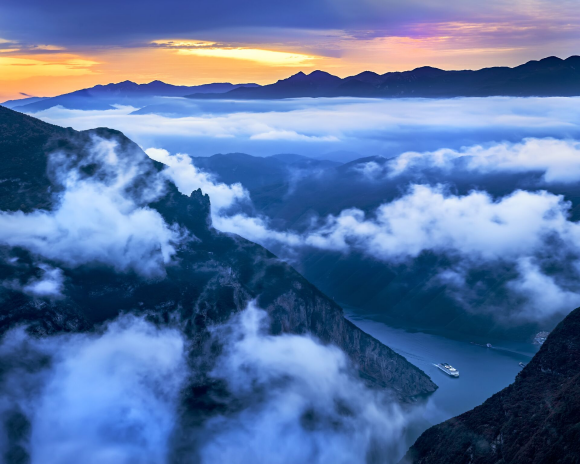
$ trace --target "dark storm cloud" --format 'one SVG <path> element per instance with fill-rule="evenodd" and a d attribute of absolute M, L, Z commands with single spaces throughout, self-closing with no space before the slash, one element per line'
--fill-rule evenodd
<path fill-rule="evenodd" d="M 52 43 L 73 48 L 77 46 L 137 45 L 161 37 L 189 36 L 217 29 L 246 28 L 274 28 L 365 30 L 384 30 L 391 34 L 399 27 L 410 22 L 465 20 L 481 14 L 483 8 L 493 12 L 495 2 L 488 2 L 484 7 L 479 3 L 476 13 L 473 7 L 476 2 L 452 0 L 443 3 L 429 0 L 412 0 L 407 2 L 366 0 L 311 0 L 279 1 L 250 0 L 243 2 L 235 0 L 199 0 L 195 1 L 169 0 L 162 2 L 155 0 L 133 0 L 120 2 L 112 0 L 74 2 L 69 0 L 30 0 L 26 1 L 4 0 L 0 5 L 0 37 L 25 43 Z"/>

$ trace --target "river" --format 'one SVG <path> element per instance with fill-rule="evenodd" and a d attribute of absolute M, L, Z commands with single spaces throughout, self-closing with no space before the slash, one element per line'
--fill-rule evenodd
<path fill-rule="evenodd" d="M 416 409 L 415 414 L 420 414 L 408 432 L 406 440 L 410 446 L 426 428 L 470 410 L 484 402 L 488 398 L 513 382 L 520 369 L 519 362 L 528 363 L 539 347 L 532 344 L 504 342 L 500 345 L 489 348 L 436 335 L 390 327 L 383 323 L 359 316 L 354 310 L 345 310 L 345 316 L 361 329 L 376 338 L 425 372 L 440 388 L 429 397 L 425 405 Z M 457 368 L 460 374 L 459 378 L 453 378 L 438 369 L 435 364 L 445 362 Z"/>

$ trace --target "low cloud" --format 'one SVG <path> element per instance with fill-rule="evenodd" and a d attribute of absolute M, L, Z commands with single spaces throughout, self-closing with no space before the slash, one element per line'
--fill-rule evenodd
<path fill-rule="evenodd" d="M 389 264 L 408 262 L 427 252 L 448 256 L 454 261 L 461 261 L 463 270 L 498 263 L 507 263 L 514 266 L 517 277 L 505 287 L 522 303 L 510 316 L 525 320 L 541 320 L 571 310 L 579 301 L 580 287 L 574 284 L 562 286 L 563 279 L 547 275 L 544 268 L 553 267 L 547 264 L 558 256 L 580 266 L 580 225 L 569 219 L 571 205 L 561 196 L 545 191 L 530 192 L 518 190 L 509 195 L 495 199 L 485 191 L 472 191 L 465 195 L 452 194 L 443 186 L 412 185 L 404 195 L 379 207 L 369 214 L 355 207 L 315 221 L 304 231 L 280 230 L 274 227 L 268 217 L 238 213 L 228 214 L 225 209 L 217 209 L 213 215 L 214 226 L 219 230 L 237 234 L 271 248 L 288 257 L 296 257 L 301 250 L 313 248 L 343 253 L 357 252 Z M 451 269 L 441 269 L 439 280 L 457 289 L 457 296 L 469 307 L 469 295 L 464 276 Z M 545 299 L 533 299 L 525 289 L 534 286 L 535 281 L 535 293 L 551 294 L 555 299 L 551 306 Z M 230 205 L 241 197 L 246 202 L 249 195 L 234 195 L 230 193 L 223 204 Z M 220 194 L 231 191 L 223 183 L 207 186 Z M 216 182 L 210 177 L 203 177 L 204 182 Z M 199 177 L 199 172 L 193 169 L 193 179 Z M 570 281 L 571 273 L 567 271 L 566 281 Z M 180 158 L 185 163 L 190 163 L 190 159 Z M 179 172 L 188 173 L 184 166 Z M 577 277 L 572 265 L 572 274 Z"/>
<path fill-rule="evenodd" d="M 404 450 L 403 436 L 410 417 L 380 392 L 369 390 L 356 375 L 344 354 L 336 347 L 323 345 L 313 338 L 289 334 L 273 336 L 267 334 L 267 314 L 251 302 L 247 309 L 238 315 L 228 324 L 213 332 L 226 346 L 211 375 L 216 379 L 225 381 L 234 400 L 246 405 L 242 411 L 212 418 L 205 426 L 203 444 L 200 454 L 202 463 L 224 462 L 233 463 L 352 463 L 397 462 Z"/>
<path fill-rule="evenodd" d="M 228 231 L 240 233 L 250 239 L 262 242 L 281 242 L 290 246 L 310 247 L 343 252 L 354 250 L 361 251 L 374 258 L 389 261 L 398 261 L 416 257 L 426 251 L 456 254 L 475 261 L 484 260 L 516 259 L 521 256 L 533 254 L 544 247 L 547 240 L 557 238 L 562 244 L 577 247 L 580 239 L 580 225 L 568 220 L 570 205 L 561 196 L 542 191 L 537 192 L 517 191 L 508 196 L 495 200 L 487 192 L 473 191 L 464 196 L 453 195 L 442 186 L 413 185 L 406 194 L 391 202 L 383 204 L 370 215 L 357 208 L 343 210 L 339 215 L 329 215 L 305 233 L 272 230 L 266 219 L 241 215 L 221 217 L 218 223 Z"/>
<path fill-rule="evenodd" d="M 249 194 L 240 183 L 229 185 L 217 182 L 214 176 L 210 173 L 201 170 L 194 166 L 190 157 L 186 154 L 179 153 L 172 156 L 167 150 L 154 148 L 150 148 L 145 151 L 149 157 L 166 165 L 167 167 L 164 172 L 167 177 L 174 182 L 180 192 L 186 195 L 190 195 L 192 191 L 200 188 L 205 193 L 209 195 L 211 200 L 212 214 L 216 215 L 238 203 L 249 201 Z"/>
<path fill-rule="evenodd" d="M 211 378 L 224 384 L 228 393 L 221 399 L 237 406 L 226 413 L 219 407 L 190 434 L 181 428 L 182 392 L 197 374 L 186 358 L 192 356 L 181 332 L 171 328 L 158 328 L 135 316 L 123 316 L 94 333 L 33 338 L 21 327 L 5 334 L 0 345 L 0 359 L 3 369 L 0 379 L 0 462 L 11 462 L 11 456 L 30 457 L 30 463 L 73 464 L 82 455 L 86 463 L 165 463 L 176 457 L 183 461 L 243 463 L 395 463 L 405 451 L 403 437 L 409 424 L 423 410 L 418 406 L 404 411 L 383 393 L 366 387 L 344 354 L 336 347 L 324 345 L 307 335 L 268 335 L 268 314 L 252 304 L 225 324 L 212 328 L 212 339 L 223 347 L 210 374 Z M 176 435 L 190 444 L 185 452 L 172 449 Z"/>
<path fill-rule="evenodd" d="M 185 380 L 184 342 L 180 333 L 171 329 L 158 329 L 140 319 L 127 316 L 109 324 L 101 333 L 62 335 L 40 339 L 32 338 L 22 329 L 15 329 L 5 335 L 0 348 L 3 371 L 0 386 L 2 393 L 0 403 L 1 432 L 0 443 L 4 459 L 11 463 L 10 456 L 30 455 L 30 463 L 73 464 L 82 456 L 82 461 L 88 463 L 167 463 L 168 440 L 175 427 L 180 391 Z"/>
<path fill-rule="evenodd" d="M 562 197 L 543 191 L 537 192 L 517 191 L 508 196 L 495 200 L 485 192 L 474 191 L 464 196 L 451 195 L 442 187 L 413 185 L 407 194 L 389 203 L 383 204 L 370 216 L 357 209 L 344 210 L 339 216 L 329 216 L 321 227 L 303 236 L 304 244 L 324 249 L 347 251 L 352 248 L 359 249 L 378 259 L 391 260 L 413 258 L 426 251 L 457 253 L 469 259 L 479 260 L 510 259 L 534 252 L 543 247 L 547 239 L 555 237 L 572 246 L 577 246 L 580 235 L 580 226 L 567 220 L 567 216 L 570 206 Z"/>
<path fill-rule="evenodd" d="M 63 284 L 63 274 L 61 269 L 51 267 L 41 263 L 39 266 L 42 271 L 42 276 L 38 279 L 34 279 L 25 285 L 22 290 L 26 293 L 40 297 L 60 297 L 61 295 Z"/>
<path fill-rule="evenodd" d="M 187 155 L 170 156 L 165 150 L 147 151 L 170 165 L 165 173 L 186 193 L 197 187 L 210 193 L 210 200 L 218 206 L 212 208 L 213 225 L 219 230 L 240 235 L 270 248 L 286 258 L 295 259 L 303 252 L 313 248 L 348 254 L 354 252 L 364 254 L 370 259 L 384 261 L 387 265 L 412 261 L 425 252 L 444 255 L 452 260 L 451 268 L 440 269 L 438 281 L 449 285 L 450 293 L 466 307 L 470 309 L 473 290 L 466 284 L 465 273 L 469 270 L 503 263 L 512 266 L 517 277 L 506 284 L 506 288 L 519 303 L 506 314 L 497 314 L 498 318 L 540 321 L 556 314 L 564 314 L 579 303 L 580 287 L 573 282 L 580 277 L 580 224 L 569 220 L 571 205 L 561 196 L 543 190 L 534 192 L 517 190 L 506 196 L 494 198 L 485 191 L 472 191 L 465 195 L 452 194 L 445 186 L 411 185 L 406 193 L 368 213 L 356 208 L 345 209 L 339 214 L 311 220 L 306 230 L 282 230 L 274 226 L 268 217 L 232 211 L 231 206 L 241 202 L 250 202 L 249 194 L 240 184 L 228 185 L 216 182 L 212 176 L 194 167 Z M 553 268 L 556 259 L 578 264 L 565 267 L 559 266 L 555 276 L 546 274 L 546 269 Z M 535 287 L 535 293 L 554 296 L 551 306 L 545 298 L 530 298 L 529 286 Z M 456 262 L 462 262 L 459 271 Z"/>
<path fill-rule="evenodd" d="M 565 140 L 528 138 L 520 143 L 499 143 L 488 146 L 476 145 L 459 150 L 445 149 L 422 153 L 414 152 L 407 152 L 386 163 L 386 174 L 390 177 L 396 176 L 410 169 L 436 168 L 448 171 L 455 169 L 487 173 L 510 172 L 537 172 L 542 174 L 543 181 L 547 183 L 570 183 L 580 181 L 580 142 L 573 140 Z M 359 168 L 365 175 L 375 178 L 383 173 L 381 167 L 375 162 L 370 162 Z"/>
<path fill-rule="evenodd" d="M 84 111 L 53 108 L 34 115 L 48 122 L 81 130 L 102 126 L 119 129 L 143 147 L 162 147 L 172 152 L 189 152 L 195 146 L 196 156 L 208 156 L 218 153 L 242 152 L 258 156 L 266 156 L 278 153 L 294 153 L 319 158 L 332 157 L 335 152 L 351 152 L 347 161 L 366 156 L 397 156 L 407 151 L 424 152 L 446 147 L 460 151 L 463 146 L 486 145 L 501 142 L 517 143 L 527 137 L 580 138 L 580 107 L 578 98 L 523 98 L 493 97 L 489 98 L 427 99 L 369 99 L 347 98 L 292 99 L 276 101 L 223 101 L 176 99 L 162 99 L 137 114 L 131 114 L 136 108 L 123 108 L 107 111 Z"/>
<path fill-rule="evenodd" d="M 519 317 L 529 320 L 542 320 L 557 314 L 563 317 L 572 309 L 580 306 L 580 290 L 574 282 L 562 282 L 568 287 L 574 288 L 574 292 L 558 283 L 555 277 L 545 275 L 539 265 L 531 258 L 525 257 L 518 261 L 519 278 L 509 282 L 508 287 L 511 291 L 521 296 L 525 301 Z"/>
<path fill-rule="evenodd" d="M 150 161 L 138 152 L 124 154 L 116 141 L 94 138 L 87 158 L 76 159 L 58 152 L 52 155 L 49 165 L 51 174 L 62 189 L 61 193 L 55 194 L 56 205 L 53 211 L 37 210 L 29 213 L 0 211 L 0 244 L 26 248 L 38 257 L 45 258 L 69 267 L 74 267 L 90 263 L 104 264 L 123 272 L 131 270 L 147 277 L 163 275 L 165 266 L 170 263 L 178 245 L 183 238 L 183 233 L 174 226 L 168 225 L 157 211 L 150 208 L 146 204 L 163 195 L 165 181 L 155 172 L 150 172 Z M 83 170 L 95 168 L 94 176 L 87 176 Z M 29 288 L 38 290 L 38 286 Z"/>
<path fill-rule="evenodd" d="M 250 136 L 250 140 L 279 140 L 302 141 L 336 142 L 338 142 L 339 138 L 335 136 L 331 135 L 323 136 L 316 136 L 300 134 L 294 131 L 284 130 L 271 130 L 267 132 L 263 132 Z"/>

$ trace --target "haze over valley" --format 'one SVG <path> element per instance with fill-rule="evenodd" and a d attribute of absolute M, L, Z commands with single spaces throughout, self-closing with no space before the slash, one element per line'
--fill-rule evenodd
<path fill-rule="evenodd" d="M 0 7 L 0 199 L 0 464 L 191 464 L 195 463 L 540 464 L 580 462 L 578 382 L 580 371 L 580 65 L 577 11 L 569 5 L 454 2 L 444 6 L 423 2 L 310 2 L 257 4 L 182 2 L 77 3 L 61 0 L 51 9 L 36 0 L 26 7 L 12 0 Z"/>

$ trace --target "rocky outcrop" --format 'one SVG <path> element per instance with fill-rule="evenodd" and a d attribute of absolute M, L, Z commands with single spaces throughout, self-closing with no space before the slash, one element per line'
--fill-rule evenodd
<path fill-rule="evenodd" d="M 532 360 L 519 374 L 513 384 L 493 396 L 480 406 L 464 414 L 429 429 L 421 435 L 403 460 L 403 464 L 533 464 L 580 463 L 580 307 L 568 315 L 556 328 Z"/>
<path fill-rule="evenodd" d="M 293 281 L 293 288 L 279 296 L 265 307 L 271 316 L 272 332 L 313 333 L 324 342 L 337 345 L 346 353 L 358 368 L 363 378 L 378 386 L 391 389 L 400 398 L 411 395 L 419 395 L 434 388 L 432 382 L 426 378 L 421 370 L 404 362 L 404 358 L 362 331 L 344 318 L 341 310 L 331 301 L 319 294 L 303 295 L 311 291 L 302 279 Z"/>

